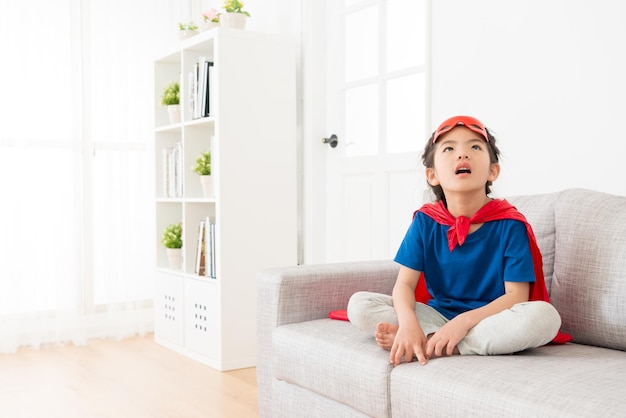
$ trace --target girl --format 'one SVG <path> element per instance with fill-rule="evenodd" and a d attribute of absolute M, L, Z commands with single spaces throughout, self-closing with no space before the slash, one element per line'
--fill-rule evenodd
<path fill-rule="evenodd" d="M 431 358 L 456 354 L 474 354 L 485 355 L 506 354 L 544 345 L 552 341 L 564 343 L 572 338 L 559 332 L 561 318 L 549 301 L 543 277 L 541 257 L 532 229 L 523 216 L 505 200 L 494 200 L 489 197 L 490 187 L 500 174 L 499 153 L 495 138 L 478 119 L 467 116 L 455 116 L 444 121 L 429 139 L 422 156 L 427 180 L 438 201 L 425 205 L 416 213 L 394 260 L 401 265 L 391 296 L 361 291 L 352 296 L 348 305 L 348 316 L 351 322 L 365 331 L 373 333 L 379 346 L 390 351 L 390 362 L 397 366 L 403 359 L 410 363 L 415 357 L 423 365 Z"/>

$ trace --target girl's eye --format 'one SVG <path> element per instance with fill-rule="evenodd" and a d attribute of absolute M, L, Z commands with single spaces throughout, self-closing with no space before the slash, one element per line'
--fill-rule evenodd
<path fill-rule="evenodd" d="M 483 148 L 479 145 L 474 145 L 473 144 L 472 149 L 476 150 L 480 150 Z"/>
<path fill-rule="evenodd" d="M 453 148 L 451 146 L 447 146 L 443 148 L 442 151 L 445 152 L 449 152 L 453 151 Z"/>

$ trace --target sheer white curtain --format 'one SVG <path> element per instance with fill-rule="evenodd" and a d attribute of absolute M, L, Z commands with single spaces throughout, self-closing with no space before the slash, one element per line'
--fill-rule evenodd
<path fill-rule="evenodd" d="M 2 187 L 0 257 L 0 352 L 12 352 L 23 346 L 70 342 L 81 344 L 92 338 L 119 338 L 151 331 L 153 327 L 152 300 L 155 243 L 157 238 L 154 228 L 152 137 L 154 100 L 153 81 L 153 60 L 176 44 L 175 24 L 189 14 L 189 5 L 175 0 L 13 0 L 0 2 L 0 79 L 2 83 L 0 106 L 0 180 Z"/>

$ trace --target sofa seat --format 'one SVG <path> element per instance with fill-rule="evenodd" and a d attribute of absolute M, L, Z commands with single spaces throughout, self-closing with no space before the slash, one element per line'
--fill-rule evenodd
<path fill-rule="evenodd" d="M 571 343 L 564 345 L 550 345 L 512 355 L 494 356 L 456 356 L 432 360 L 424 366 L 415 363 L 398 365 L 391 373 L 391 401 L 393 417 L 480 417 L 611 417 L 624 416 L 626 412 L 624 401 L 626 386 L 623 379 L 626 374 L 626 359 L 624 352 L 608 349 Z M 601 413 L 597 408 L 601 404 Z"/>
<path fill-rule="evenodd" d="M 277 364 L 276 377 L 286 383 L 311 391 L 373 417 L 451 417 L 450 410 L 459 410 L 458 416 L 554 417 L 559 416 L 596 416 L 597 405 L 603 405 L 602 416 L 622 416 L 626 410 L 623 403 L 626 387 L 620 376 L 626 376 L 626 361 L 623 352 L 580 344 L 550 345 L 512 355 L 496 356 L 469 356 L 434 359 L 424 366 L 417 363 L 402 364 L 394 368 L 389 362 L 389 352 L 379 348 L 369 336 L 347 322 L 327 319 L 286 325 L 275 330 L 273 337 L 277 349 L 276 356 L 282 360 Z M 442 410 L 441 404 L 449 405 Z"/>
<path fill-rule="evenodd" d="M 379 348 L 370 337 L 348 322 L 328 319 L 310 321 L 286 325 L 275 330 L 273 337 L 277 349 L 276 356 L 282 360 L 277 365 L 277 378 L 309 390 L 347 405 L 370 416 L 381 417 L 389 416 L 390 402 L 388 394 L 390 365 L 388 352 Z M 368 379 L 363 379 L 364 374 Z"/>

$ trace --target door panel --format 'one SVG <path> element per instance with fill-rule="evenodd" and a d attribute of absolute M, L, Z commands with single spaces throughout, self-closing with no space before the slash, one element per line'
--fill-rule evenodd
<path fill-rule="evenodd" d="M 314 188 L 312 200 L 325 202 L 323 214 L 311 216 L 324 220 L 324 261 L 349 261 L 393 258 L 415 211 L 422 204 L 425 187 L 420 153 L 427 136 L 426 124 L 428 108 L 426 62 L 427 18 L 427 0 L 326 0 L 317 5 L 311 0 L 308 7 L 325 9 L 325 48 L 320 48 L 317 59 L 325 62 L 325 77 L 311 76 L 311 79 L 323 80 L 325 91 L 324 104 L 326 136 L 337 134 L 339 141 L 337 148 L 325 147 L 324 161 L 316 166 L 324 166 L 324 187 Z"/>

